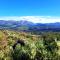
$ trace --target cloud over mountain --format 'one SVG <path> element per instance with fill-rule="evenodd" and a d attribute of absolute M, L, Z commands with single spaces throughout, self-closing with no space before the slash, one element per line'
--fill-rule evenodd
<path fill-rule="evenodd" d="M 60 22 L 60 17 L 56 17 L 46 16 L 3 16 L 5 17 L 0 17 L 0 20 L 17 20 L 15 21 L 25 20 L 30 21 L 36 23 L 49 23 Z"/>

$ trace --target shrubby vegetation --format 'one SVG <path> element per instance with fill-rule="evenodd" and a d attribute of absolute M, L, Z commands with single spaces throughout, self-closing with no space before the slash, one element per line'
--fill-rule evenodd
<path fill-rule="evenodd" d="M 36 34 L 33 32 L 31 32 L 33 33 L 29 32 L 24 33 L 26 32 L 20 32 L 8 30 L 1 30 L 0 33 L 0 60 L 60 60 L 60 32 L 40 32 L 40 34 Z M 21 44 L 17 43 L 18 40 L 22 40 L 25 44 L 23 47 Z M 14 44 L 16 44 L 15 49 L 13 49 Z"/>

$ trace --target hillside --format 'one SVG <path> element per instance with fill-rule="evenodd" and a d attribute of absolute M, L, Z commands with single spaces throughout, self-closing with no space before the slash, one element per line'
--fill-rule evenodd
<path fill-rule="evenodd" d="M 12 30 L 0 30 L 0 60 L 3 60 L 1 59 L 6 60 L 23 60 L 21 59 L 26 60 L 33 60 L 31 59 L 36 60 L 34 59 L 38 60 L 42 60 L 43 58 L 43 60 L 47 59 L 51 59 L 54 60 L 52 59 L 56 60 L 57 58 L 60 59 L 60 31 L 59 33 L 57 32 L 42 32 L 38 35 L 34 34 L 30 32 L 20 32 Z"/>

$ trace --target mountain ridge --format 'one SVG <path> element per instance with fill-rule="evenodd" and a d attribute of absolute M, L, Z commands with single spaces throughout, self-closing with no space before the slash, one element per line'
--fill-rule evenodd
<path fill-rule="evenodd" d="M 36 31 L 34 30 L 38 31 L 49 30 L 47 31 L 53 30 L 53 31 L 57 30 L 60 31 L 60 22 L 50 23 L 34 23 L 29 21 L 23 20 L 17 21 L 9 20 L 11 21 L 0 20 L 0 29 L 10 29 L 17 30 L 21 31 L 19 30 L 26 31 L 24 30 L 29 31 Z"/>

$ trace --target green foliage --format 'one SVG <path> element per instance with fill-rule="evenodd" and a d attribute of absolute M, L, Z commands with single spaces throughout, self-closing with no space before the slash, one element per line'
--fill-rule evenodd
<path fill-rule="evenodd" d="M 1 46 L 0 53 L 0 60 L 60 60 L 60 47 L 59 49 L 60 45 L 60 42 L 59 44 L 60 39 L 59 35 L 60 37 L 60 34 L 57 32 L 52 32 L 54 33 L 48 32 L 44 32 L 42 33 L 40 32 L 39 36 L 37 32 L 37 34 L 33 34 L 33 31 L 31 35 L 31 31 L 30 33 L 26 32 L 21 32 L 6 30 L 2 30 L 4 31 L 0 31 L 0 39 L 1 37 L 0 44 L 0 48 Z M 23 40 L 24 40 L 25 46 L 21 46 L 21 44 L 17 44 L 15 48 L 16 49 L 13 49 L 13 45 L 15 44 L 18 39 Z M 7 46 L 5 46 L 3 45 L 6 43 L 7 43 Z M 6 41 L 4 44 L 3 43 L 5 41 Z M 2 47 L 4 46 L 4 48 Z M 1 44 L 2 43 L 2 46 Z"/>

